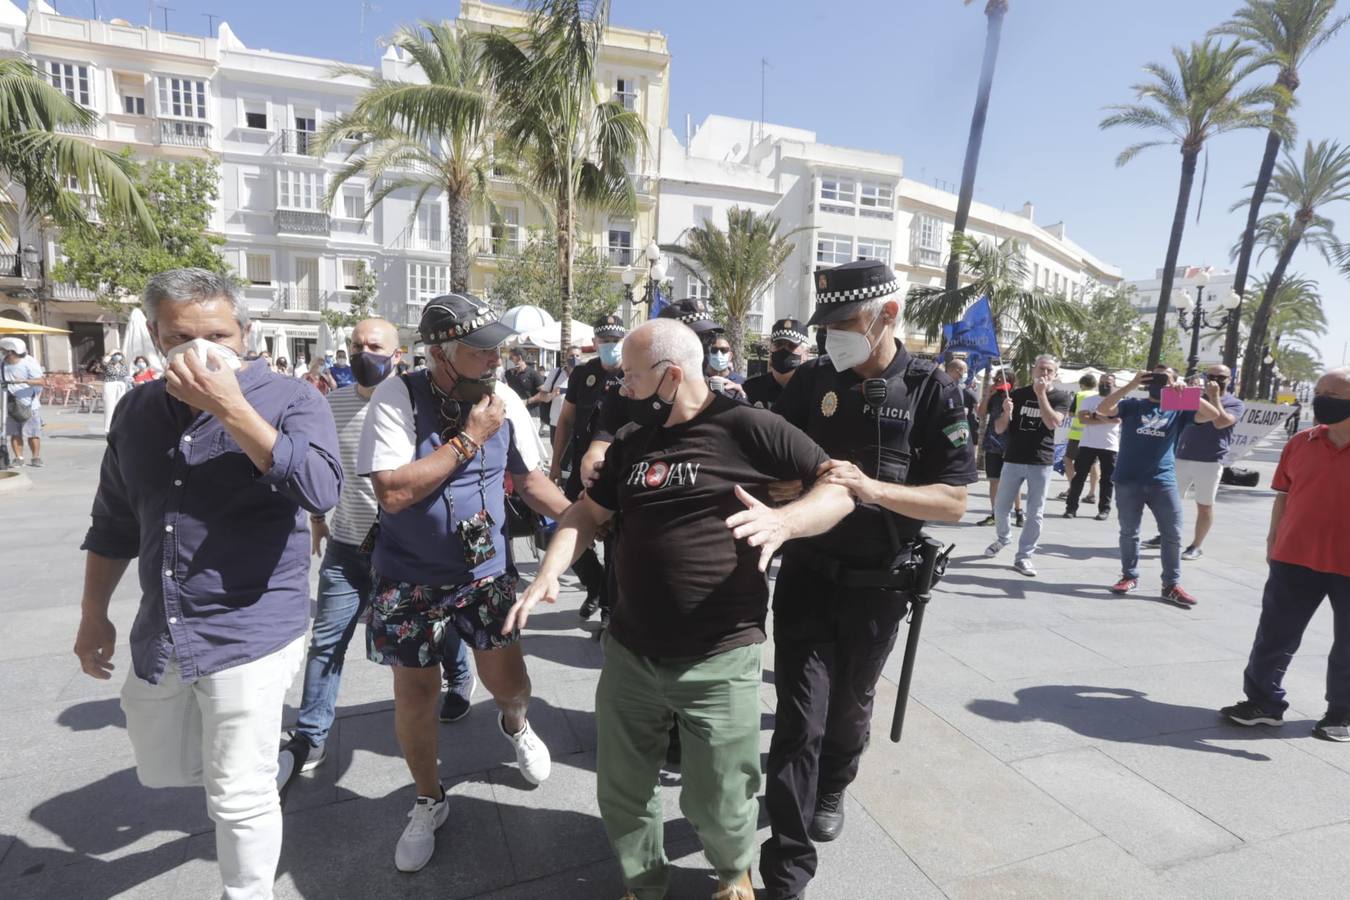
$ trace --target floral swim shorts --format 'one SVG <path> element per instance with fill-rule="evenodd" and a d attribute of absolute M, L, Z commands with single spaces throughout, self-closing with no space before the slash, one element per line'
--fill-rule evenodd
<path fill-rule="evenodd" d="M 425 668 L 439 665 L 442 658 L 446 628 L 454 628 L 465 642 L 474 650 L 489 650 L 511 645 L 519 640 L 518 628 L 504 636 L 500 629 L 515 600 L 516 575 L 509 573 L 479 580 L 464 585 L 443 587 L 419 585 L 384 578 L 377 574 L 375 588 L 367 619 L 367 655 L 371 661 L 385 665 Z"/>

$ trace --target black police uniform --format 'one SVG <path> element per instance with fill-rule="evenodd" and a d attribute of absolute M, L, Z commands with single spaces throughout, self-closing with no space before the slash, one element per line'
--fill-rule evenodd
<path fill-rule="evenodd" d="M 746 380 L 743 384 L 747 401 L 756 407 L 771 408 L 782 393 L 783 387 L 775 377 L 771 357 L 770 370 Z M 793 351 L 808 339 L 805 330 L 798 320 L 791 318 L 785 318 L 775 322 L 770 334 L 770 344 L 780 341 L 792 342 Z M 792 369 L 787 373 L 778 374 L 789 374 L 796 371 Z"/>
<path fill-rule="evenodd" d="M 809 834 L 818 798 L 842 792 L 856 777 L 860 756 L 868 741 L 875 686 L 909 605 L 906 592 L 892 585 L 890 566 L 904 556 L 925 523 L 861 502 L 858 508 L 828 533 L 786 545 L 774 592 L 776 722 L 767 764 L 765 801 L 772 833 L 761 849 L 761 871 L 771 899 L 799 896 L 815 873 L 817 856 Z M 865 475 L 888 483 L 969 485 L 977 479 L 960 389 L 934 362 L 911 357 L 898 340 L 895 357 L 881 377 L 868 386 L 874 396 L 884 384 L 884 401 L 874 406 L 864 392 L 864 380 L 851 370 L 837 372 L 827 356 L 804 362 L 785 388 L 774 409 L 813 438 L 834 459 L 851 460 Z M 872 263 L 886 273 L 877 288 L 848 289 L 858 262 L 816 276 L 822 307 L 831 294 L 863 294 L 853 301 L 836 301 L 841 307 L 895 291 L 893 276 L 881 263 Z M 830 292 L 832 276 L 846 286 Z"/>

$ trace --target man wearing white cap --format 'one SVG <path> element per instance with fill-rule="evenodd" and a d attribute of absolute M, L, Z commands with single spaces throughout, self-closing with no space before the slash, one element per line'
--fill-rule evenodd
<path fill-rule="evenodd" d="M 28 354 L 25 342 L 17 337 L 0 338 L 0 346 L 3 350 L 3 378 L 6 396 L 5 434 L 10 440 L 11 464 L 17 466 L 23 465 L 23 439 L 27 439 L 31 456 L 30 465 L 39 468 L 43 464 L 40 455 L 41 424 L 39 398 L 44 384 L 42 367 Z"/>

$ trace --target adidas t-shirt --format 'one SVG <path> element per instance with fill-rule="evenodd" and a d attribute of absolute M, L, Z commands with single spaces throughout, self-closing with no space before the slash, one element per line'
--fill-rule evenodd
<path fill-rule="evenodd" d="M 1120 419 L 1120 445 L 1112 482 L 1119 484 L 1175 484 L 1175 450 L 1182 432 L 1194 420 L 1194 411 L 1163 410 L 1159 404 L 1149 399 L 1130 398 L 1120 401 L 1117 414 Z"/>

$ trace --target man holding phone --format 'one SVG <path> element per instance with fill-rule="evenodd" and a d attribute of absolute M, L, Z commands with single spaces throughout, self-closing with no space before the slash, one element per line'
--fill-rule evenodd
<path fill-rule="evenodd" d="M 1110 590 L 1120 596 L 1138 589 L 1139 528 L 1146 505 L 1153 513 L 1161 535 L 1163 578 L 1162 599 L 1188 609 L 1195 605 L 1197 600 L 1180 586 L 1182 509 L 1176 474 L 1175 449 L 1183 431 L 1194 422 L 1211 422 L 1222 413 L 1201 397 L 1195 412 L 1171 408 L 1162 402 L 1165 391 L 1175 391 L 1178 398 L 1184 389 L 1172 368 L 1161 365 L 1148 372 L 1139 371 L 1131 381 L 1109 394 L 1099 405 L 1096 412 L 1102 417 L 1119 417 L 1121 425 L 1120 448 L 1113 477 L 1120 528 L 1121 578 Z M 1125 398 L 1147 384 L 1148 398 Z"/>

